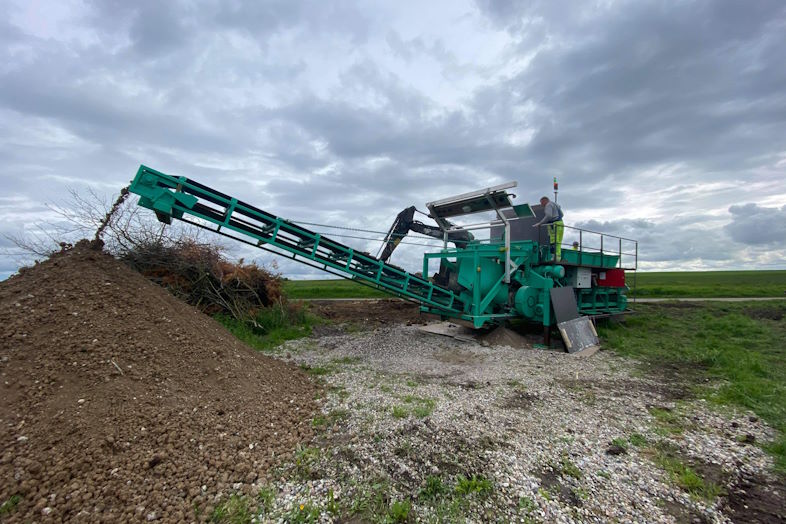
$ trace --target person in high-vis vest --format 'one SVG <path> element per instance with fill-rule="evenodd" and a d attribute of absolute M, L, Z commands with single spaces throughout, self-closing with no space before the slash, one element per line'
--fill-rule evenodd
<path fill-rule="evenodd" d="M 554 246 L 556 260 L 561 260 L 561 244 L 564 233 L 563 213 L 561 207 L 545 196 L 540 199 L 540 203 L 544 211 L 544 216 L 542 220 L 532 226 L 539 227 L 544 224 L 548 224 L 548 230 L 550 243 Z"/>

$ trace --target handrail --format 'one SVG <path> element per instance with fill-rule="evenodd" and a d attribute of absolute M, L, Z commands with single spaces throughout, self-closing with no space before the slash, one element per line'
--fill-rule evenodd
<path fill-rule="evenodd" d="M 600 254 L 600 267 L 604 267 L 604 256 L 617 256 L 616 267 L 627 270 L 636 271 L 638 267 L 638 241 L 624 237 L 562 224 L 563 231 L 570 230 L 578 233 L 578 265 L 594 265 L 592 264 L 584 264 L 584 254 Z M 556 250 L 556 241 L 552 242 L 548 228 L 554 224 L 539 224 L 538 243 L 542 245 L 549 245 L 549 257 L 541 258 L 541 262 L 557 263 Z M 600 247 L 589 247 L 585 245 L 585 237 L 586 233 L 599 236 Z M 633 257 L 633 266 L 623 266 L 623 256 Z M 564 241 L 559 243 L 560 251 L 573 248 L 572 244 Z M 632 243 L 634 252 L 623 251 L 623 242 Z M 610 239 L 613 246 L 615 243 L 618 249 L 604 249 Z"/>

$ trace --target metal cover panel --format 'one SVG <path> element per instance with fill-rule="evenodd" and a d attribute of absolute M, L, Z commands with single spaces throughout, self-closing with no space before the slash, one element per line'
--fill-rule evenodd
<path fill-rule="evenodd" d="M 575 319 L 559 323 L 558 328 L 561 334 L 567 350 L 570 353 L 594 353 L 599 347 L 599 340 L 593 324 L 589 317 L 581 317 Z"/>
<path fill-rule="evenodd" d="M 534 217 L 535 214 L 531 207 L 527 204 L 522 204 L 520 205 L 513 206 L 513 209 L 517 217 L 520 218 Z"/>
<path fill-rule="evenodd" d="M 509 195 L 504 191 L 481 196 L 477 196 L 444 204 L 433 204 L 430 208 L 433 214 L 439 217 L 445 218 L 487 211 L 503 208 L 508 208 L 512 206 Z"/>
<path fill-rule="evenodd" d="M 569 280 L 571 285 L 576 288 L 591 288 L 592 282 L 592 273 L 591 268 L 585 267 L 577 267 L 575 268 L 571 268 L 570 276 Z"/>
<path fill-rule="evenodd" d="M 579 317 L 578 309 L 573 288 L 569 287 L 550 288 L 550 295 L 551 303 L 557 323 L 568 321 Z"/>
<path fill-rule="evenodd" d="M 531 227 L 538 221 L 538 210 L 541 218 L 543 214 L 541 206 L 538 205 L 534 206 L 528 206 L 535 216 L 518 218 L 514 209 L 503 209 L 501 212 L 506 218 L 515 219 L 510 221 L 511 233 L 511 241 L 521 241 L 530 240 L 535 242 L 539 242 L 539 229 Z M 495 226 L 491 228 L 491 239 L 502 239 L 504 235 L 504 226 Z"/>

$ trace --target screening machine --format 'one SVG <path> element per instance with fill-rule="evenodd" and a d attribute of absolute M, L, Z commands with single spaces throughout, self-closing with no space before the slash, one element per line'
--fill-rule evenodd
<path fill-rule="evenodd" d="M 556 324 L 565 339 L 564 323 L 590 317 L 620 314 L 627 309 L 625 270 L 635 270 L 638 248 L 635 241 L 565 226 L 566 245 L 558 257 L 555 243 L 549 239 L 548 226 L 532 227 L 542 215 L 541 206 L 513 205 L 509 191 L 517 185 L 513 182 L 428 203 L 429 216 L 437 225 L 428 234 L 440 231 L 444 242 L 441 250 L 424 254 L 422 274 L 411 273 L 381 259 L 357 250 L 282 218 L 187 178 L 171 176 L 141 165 L 129 191 L 140 196 L 139 205 L 153 210 L 161 222 L 170 223 L 173 218 L 205 228 L 247 244 L 290 258 L 332 274 L 375 287 L 419 304 L 422 311 L 463 322 L 477 328 L 499 324 L 509 319 L 521 319 L 542 325 L 547 338 Z M 493 213 L 496 217 L 486 223 L 457 226 L 447 219 L 475 213 Z M 406 232 L 399 215 L 384 244 L 386 259 Z M 476 238 L 469 231 L 488 230 L 488 237 Z M 439 270 L 429 279 L 432 262 Z M 625 255 L 633 264 L 622 264 Z"/>

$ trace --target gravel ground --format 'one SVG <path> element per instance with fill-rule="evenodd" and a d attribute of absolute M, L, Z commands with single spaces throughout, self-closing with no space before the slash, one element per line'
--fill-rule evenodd
<path fill-rule="evenodd" d="M 364 332 L 293 341 L 281 349 L 281 357 L 300 364 L 325 380 L 327 393 L 314 424 L 319 434 L 269 481 L 267 504 L 259 520 L 280 521 L 354 521 L 587 522 L 727 522 L 748 520 L 730 507 L 728 494 L 736 494 L 738 510 L 747 506 L 739 479 L 770 482 L 771 459 L 755 444 L 772 438 L 774 433 L 751 413 L 716 411 L 699 399 L 687 399 L 685 386 L 666 378 L 645 377 L 631 362 L 604 350 L 589 358 L 577 358 L 564 353 L 486 346 L 425 333 L 414 326 L 400 325 Z"/>

